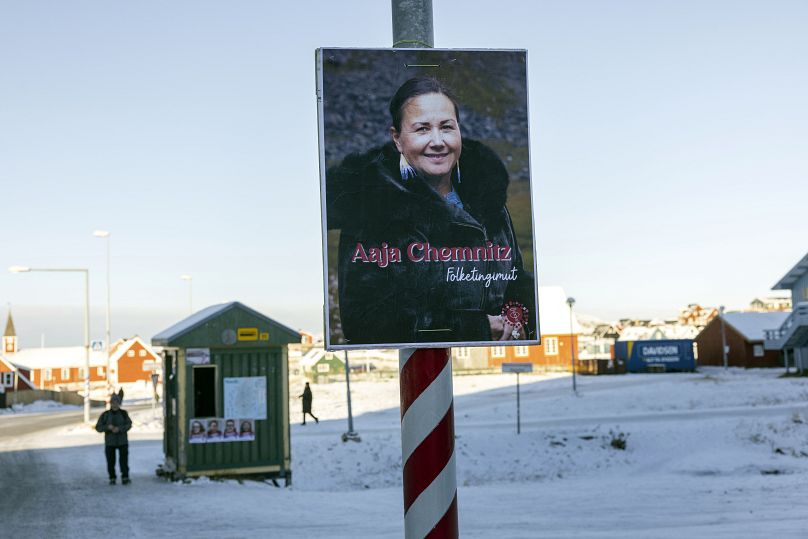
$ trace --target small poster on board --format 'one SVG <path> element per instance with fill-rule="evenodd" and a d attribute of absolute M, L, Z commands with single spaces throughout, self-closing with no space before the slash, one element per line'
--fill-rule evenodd
<path fill-rule="evenodd" d="M 255 441 L 255 421 L 252 419 L 240 419 L 239 422 L 240 426 L 239 431 L 239 439 L 243 441 Z"/>
<path fill-rule="evenodd" d="M 219 418 L 212 418 L 207 421 L 206 443 L 217 443 L 223 441 L 223 434 L 221 428 L 223 420 Z"/>
<path fill-rule="evenodd" d="M 206 424 L 206 420 L 194 418 L 190 420 L 189 429 L 189 443 L 194 444 L 203 444 L 207 442 Z"/>
<path fill-rule="evenodd" d="M 257 419 L 267 419 L 267 399 L 266 376 L 258 376 L 256 377 L 236 377 L 223 379 L 224 393 L 224 415 L 231 418 L 246 417 Z"/>
<path fill-rule="evenodd" d="M 210 348 L 187 348 L 186 351 L 186 363 L 190 365 L 203 365 L 210 364 Z"/>
<path fill-rule="evenodd" d="M 224 422 L 223 439 L 224 442 L 234 442 L 239 441 L 238 419 L 229 418 L 225 418 Z"/>

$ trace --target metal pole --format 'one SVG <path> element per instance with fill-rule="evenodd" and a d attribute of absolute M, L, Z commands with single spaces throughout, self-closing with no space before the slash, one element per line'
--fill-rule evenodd
<path fill-rule="evenodd" d="M 348 431 L 342 435 L 343 442 L 350 440 L 360 442 L 362 440 L 354 430 L 352 411 L 352 406 L 350 384 L 350 369 L 347 349 L 344 353 L 345 366 L 346 386 L 347 398 L 348 420 Z"/>
<path fill-rule="evenodd" d="M 517 434 L 521 434 L 520 417 L 520 373 L 518 372 L 516 373 L 517 379 Z"/>
<path fill-rule="evenodd" d="M 725 332 L 724 313 L 724 306 L 719 306 L 719 315 L 721 327 L 722 350 L 723 364 L 724 368 L 728 370 L 728 362 L 726 340 Z"/>
<path fill-rule="evenodd" d="M 569 307 L 570 315 L 570 345 L 571 357 L 572 375 L 573 389 L 574 393 L 577 393 L 576 369 L 575 358 L 574 334 L 573 321 L 573 307 L 575 303 L 574 298 L 570 297 L 566 300 Z"/>
<path fill-rule="evenodd" d="M 431 0 L 392 0 L 393 48 L 430 48 L 434 47 L 433 13 Z"/>
<path fill-rule="evenodd" d="M 105 326 L 105 344 L 106 360 L 105 373 L 107 393 L 111 395 L 112 387 L 110 376 L 110 348 L 111 344 L 110 301 L 110 232 L 105 230 L 95 230 L 93 236 L 105 239 L 106 263 L 106 303 Z"/>
<path fill-rule="evenodd" d="M 110 289 L 110 239 L 108 234 L 106 237 L 106 309 L 105 332 L 105 341 L 106 359 L 105 376 L 107 383 L 107 394 L 111 394 L 112 390 L 112 386 L 110 376 L 110 361 L 111 339 L 111 326 Z"/>
<path fill-rule="evenodd" d="M 454 440 L 454 424 L 451 357 L 448 349 L 429 348 L 416 350 L 410 349 L 401 350 L 399 355 L 401 408 L 401 424 L 405 533 L 405 539 L 422 539 L 427 536 L 437 539 L 459 538 Z M 414 48 L 430 48 L 434 46 L 431 0 L 391 0 L 392 10 L 393 47 Z"/>
<path fill-rule="evenodd" d="M 85 423 L 90 423 L 90 356 L 89 352 L 90 348 L 89 325 L 89 271 L 84 269 L 85 285 L 85 302 L 84 325 L 85 368 L 85 378 L 84 385 L 85 389 L 84 406 L 84 419 Z"/>

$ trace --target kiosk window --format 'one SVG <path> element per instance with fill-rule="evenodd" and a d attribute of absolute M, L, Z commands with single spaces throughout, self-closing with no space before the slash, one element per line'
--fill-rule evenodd
<path fill-rule="evenodd" d="M 193 371 L 194 405 L 194 413 L 193 417 L 216 417 L 216 370 L 215 366 L 194 366 Z"/>

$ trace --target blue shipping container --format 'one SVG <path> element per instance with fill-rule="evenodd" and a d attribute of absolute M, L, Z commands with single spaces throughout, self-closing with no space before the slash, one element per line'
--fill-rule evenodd
<path fill-rule="evenodd" d="M 619 341 L 615 343 L 615 358 L 626 362 L 628 372 L 669 371 L 694 371 L 696 366 L 694 351 L 693 340 L 682 339 L 680 340 L 653 340 L 631 341 Z"/>

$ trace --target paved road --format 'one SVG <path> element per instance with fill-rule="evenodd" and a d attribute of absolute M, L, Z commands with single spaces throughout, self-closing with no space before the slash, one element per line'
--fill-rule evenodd
<path fill-rule="evenodd" d="M 83 419 L 83 410 L 71 410 L 66 411 L 35 413 L 8 414 L 0 415 L 0 441 L 11 439 L 48 429 L 80 423 Z M 91 408 L 90 416 L 93 424 L 103 411 L 101 407 Z M 126 406 L 126 410 L 136 410 L 148 408 L 148 405 Z"/>

